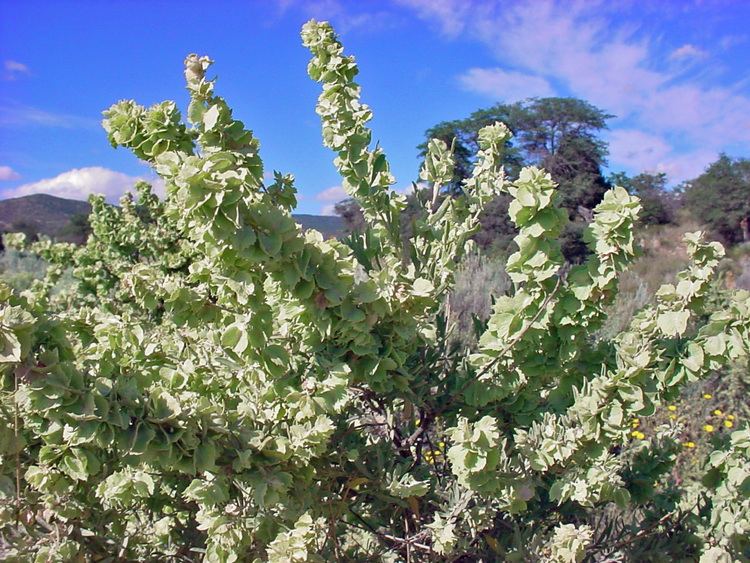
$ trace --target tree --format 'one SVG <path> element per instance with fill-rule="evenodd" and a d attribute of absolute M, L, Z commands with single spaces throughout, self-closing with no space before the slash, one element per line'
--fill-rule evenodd
<path fill-rule="evenodd" d="M 556 98 L 534 98 L 512 104 L 500 104 L 474 112 L 467 119 L 442 122 L 426 131 L 426 139 L 437 138 L 453 146 L 457 164 L 455 174 L 447 188 L 450 193 L 457 193 L 462 181 L 469 176 L 473 164 L 472 156 L 477 150 L 477 134 L 480 129 L 497 121 L 505 123 L 514 135 L 504 154 L 503 162 L 510 177 L 516 177 L 522 166 L 532 164 L 543 167 L 551 173 L 553 180 L 559 184 L 562 205 L 567 209 L 573 222 L 566 229 L 565 257 L 572 261 L 579 261 L 584 256 L 581 252 L 585 247 L 581 239 L 582 225 L 574 224 L 582 220 L 580 210 L 590 210 L 598 203 L 609 186 L 601 170 L 606 163 L 607 145 L 597 136 L 606 126 L 606 121 L 612 116 L 581 99 Z M 495 244 L 507 247 L 514 230 L 503 211 L 508 204 L 507 199 L 493 206 L 499 212 L 493 215 L 485 214 L 482 224 L 482 234 L 476 237 L 484 246 Z M 424 156 L 427 146 L 426 142 L 419 146 L 420 154 Z"/>
<path fill-rule="evenodd" d="M 717 161 L 710 165 L 703 174 L 688 183 L 685 189 L 685 198 L 687 206 L 699 220 L 703 221 L 729 244 L 735 244 L 741 242 L 750 242 L 750 233 L 748 227 L 750 220 L 750 159 L 733 159 L 723 153 Z"/>
<path fill-rule="evenodd" d="M 444 187 L 448 193 L 457 194 L 461 192 L 461 185 L 464 180 L 470 177 L 474 164 L 474 160 L 479 149 L 478 138 L 478 133 L 480 129 L 498 122 L 504 123 L 514 135 L 518 131 L 522 106 L 518 104 L 498 104 L 489 108 L 475 111 L 468 118 L 438 123 L 425 132 L 425 142 L 418 146 L 419 154 L 423 159 L 426 154 L 428 143 L 431 139 L 437 139 L 445 142 L 447 146 L 452 147 L 455 161 L 454 174 Z M 503 164 L 507 173 L 513 177 L 517 175 L 524 163 L 524 157 L 520 150 L 511 141 L 506 147 L 503 157 Z"/>
<path fill-rule="evenodd" d="M 10 227 L 9 232 L 15 232 L 24 233 L 29 240 L 38 240 L 39 224 L 32 220 L 21 219 L 13 222 Z"/>
<path fill-rule="evenodd" d="M 592 253 L 585 264 L 567 269 L 557 240 L 568 219 L 551 176 L 537 167 L 525 167 L 513 182 L 503 177 L 502 154 L 510 131 L 499 122 L 478 131 L 479 154 L 459 197 L 437 198 L 438 190 L 418 190 L 414 201 L 423 207 L 406 254 L 400 237 L 405 198 L 390 188 L 395 182 L 382 149 L 371 146 L 370 109 L 360 102 L 356 66 L 326 22 L 305 24 L 301 38 L 313 55 L 307 71 L 323 88 L 317 104 L 325 145 L 335 152 L 343 187 L 359 203 L 368 228 L 344 242 L 303 231 L 291 215 L 296 200 L 292 176 L 279 174 L 266 186 L 257 140 L 216 92 L 208 57 L 187 56 L 185 71 L 190 99 L 186 124 L 172 101 L 147 108 L 122 100 L 105 112 L 104 125 L 112 145 L 125 147 L 154 168 L 165 182 L 166 200 L 159 202 L 144 182 L 116 208 L 92 197 L 91 234 L 84 246 L 40 240 L 30 248 L 51 263 L 45 278 L 20 295 L 0 284 L 0 527 L 11 558 L 22 561 L 134 560 L 316 562 L 323 561 L 546 560 L 574 563 L 586 558 L 637 558 L 639 546 L 658 544 L 648 555 L 659 560 L 701 556 L 707 561 L 747 557 L 749 432 L 742 428 L 716 444 L 702 485 L 666 483 L 678 444 L 671 428 L 647 440 L 632 439 L 631 417 L 651 415 L 687 382 L 750 354 L 750 293 L 736 292 L 714 313 L 705 307 L 723 247 L 691 232 L 685 239 L 691 263 L 616 339 L 593 340 L 616 293 L 617 281 L 637 253 L 632 228 L 641 205 L 621 187 L 608 191 L 594 211 L 589 234 Z M 498 298 L 473 352 L 452 345 L 443 306 L 483 210 L 501 192 L 511 196 L 508 212 L 519 231 L 506 269 L 515 289 Z M 421 177 L 430 187 L 445 185 L 452 175 L 453 157 L 445 142 L 430 141 Z M 53 291 L 57 279 L 71 265 L 73 280 L 66 291 Z M 24 246 L 24 235 L 6 236 L 9 246 Z M 622 519 L 601 526 L 604 512 Z"/>
<path fill-rule="evenodd" d="M 335 212 L 343 219 L 345 228 L 348 233 L 360 233 L 364 231 L 366 223 L 360 207 L 355 199 L 351 198 L 348 198 L 336 203 L 334 207 Z"/>
<path fill-rule="evenodd" d="M 74 214 L 70 219 L 67 225 L 61 229 L 57 235 L 59 239 L 79 244 L 83 244 L 92 231 L 88 221 L 88 216 L 84 214 Z"/>
<path fill-rule="evenodd" d="M 640 221 L 645 224 L 664 224 L 673 222 L 677 205 L 676 194 L 666 189 L 667 177 L 665 173 L 653 173 L 643 172 L 631 178 L 623 172 L 610 175 L 609 182 L 613 185 L 621 186 L 640 199 L 643 210 L 640 217 Z"/>

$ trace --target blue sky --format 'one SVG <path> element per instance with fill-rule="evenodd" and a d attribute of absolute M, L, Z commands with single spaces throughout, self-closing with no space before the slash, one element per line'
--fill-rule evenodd
<path fill-rule="evenodd" d="M 216 60 L 217 89 L 259 138 L 267 169 L 294 173 L 300 194 L 299 213 L 329 212 L 342 193 L 330 152 L 322 146 L 315 106 L 319 89 L 305 74 L 308 55 L 299 40 L 299 27 L 310 17 L 330 20 L 360 64 L 363 100 L 373 107 L 373 133 L 387 152 L 401 190 L 417 176 L 417 150 L 425 130 L 438 121 L 463 117 L 475 109 L 531 96 L 568 95 L 580 97 L 617 116 L 609 123 L 610 169 L 636 173 L 642 170 L 665 171 L 673 183 L 697 176 L 721 151 L 750 158 L 750 1 L 503 2 L 482 0 L 302 1 L 291 0 L 243 1 L 0 1 L 0 198 L 38 192 L 83 199 L 91 192 L 104 192 L 112 202 L 138 177 L 149 178 L 154 174 L 125 150 L 112 150 L 99 123 L 102 111 L 117 100 L 132 98 L 145 105 L 172 98 L 184 109 L 187 100 L 181 65 L 187 53 L 206 54 Z"/>

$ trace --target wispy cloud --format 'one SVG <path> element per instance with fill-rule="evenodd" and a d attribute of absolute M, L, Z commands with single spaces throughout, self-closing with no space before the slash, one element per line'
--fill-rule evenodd
<path fill-rule="evenodd" d="M 85 200 L 91 194 L 102 194 L 110 202 L 114 203 L 126 192 L 132 190 L 136 180 L 145 179 L 151 182 L 156 193 L 162 195 L 164 187 L 164 181 L 132 176 L 102 167 L 86 167 L 69 170 L 54 177 L 25 184 L 9 190 L 4 190 L 5 197 L 17 197 L 40 193 L 72 199 Z"/>
<path fill-rule="evenodd" d="M 667 141 L 660 136 L 650 134 L 640 130 L 628 129 L 616 129 L 609 136 L 609 146 L 611 151 L 618 155 L 619 162 L 629 168 L 641 168 L 648 170 L 655 171 L 661 162 L 668 157 L 671 151 L 671 147 Z"/>
<path fill-rule="evenodd" d="M 685 44 L 670 53 L 669 58 L 671 60 L 698 59 L 706 57 L 709 53 L 691 44 Z"/>
<path fill-rule="evenodd" d="M 693 178 L 702 173 L 708 163 L 714 161 L 718 156 L 718 152 L 709 148 L 694 148 L 682 153 L 675 151 L 671 145 L 664 137 L 633 129 L 615 129 L 609 136 L 609 147 L 612 154 L 617 156 L 617 164 L 631 171 L 663 172 L 667 174 L 669 178 L 679 180 Z"/>
<path fill-rule="evenodd" d="M 397 0 L 397 3 L 413 9 L 421 17 L 432 20 L 438 24 L 442 33 L 447 36 L 452 37 L 458 37 L 467 27 L 468 21 L 471 16 L 474 7 L 471 2 L 459 0 Z"/>
<path fill-rule="evenodd" d="M 94 129 L 100 127 L 99 121 L 95 119 L 64 113 L 51 112 L 41 109 L 11 102 L 0 102 L 0 127 L 18 127 L 31 126 L 73 129 Z"/>
<path fill-rule="evenodd" d="M 2 165 L 4 166 L 0 166 L 0 181 L 10 181 L 19 179 L 22 176 L 18 173 L 9 166 Z"/>
<path fill-rule="evenodd" d="M 459 77 L 459 81 L 465 89 L 489 96 L 507 102 L 512 102 L 531 97 L 544 97 L 553 95 L 554 91 L 548 81 L 543 77 L 512 71 L 507 71 L 500 68 L 471 68 Z"/>
<path fill-rule="evenodd" d="M 419 16 L 434 23 L 446 37 L 460 36 L 483 42 L 503 65 L 485 69 L 471 68 L 457 78 L 461 85 L 475 84 L 474 90 L 485 93 L 495 101 L 523 97 L 522 88 L 528 87 L 528 97 L 555 90 L 549 85 L 559 85 L 558 94 L 567 93 L 584 98 L 618 116 L 612 127 L 627 129 L 612 139 L 610 162 L 615 168 L 624 166 L 635 172 L 647 168 L 669 171 L 672 181 L 679 181 L 700 170 L 719 152 L 730 146 L 750 146 L 750 97 L 742 93 L 741 85 L 723 86 L 704 84 L 699 77 L 685 74 L 680 62 L 711 59 L 709 53 L 689 43 L 678 44 L 665 52 L 663 38 L 646 35 L 644 31 L 598 2 L 521 2 L 514 4 L 484 1 L 442 0 L 434 3 L 427 0 L 399 0 L 400 4 L 412 7 Z M 637 147 L 636 133 L 650 140 L 650 147 Z M 727 46 L 735 40 L 726 39 Z"/>
<path fill-rule="evenodd" d="M 322 215 L 336 215 L 335 210 L 336 203 L 349 197 L 341 185 L 335 185 L 319 192 L 314 196 L 316 200 L 325 203 L 321 207 L 319 213 Z"/>
<path fill-rule="evenodd" d="M 327 202 L 334 201 L 334 202 L 342 200 L 348 197 L 347 193 L 342 186 L 336 185 L 321 191 L 315 195 L 315 200 Z"/>
<path fill-rule="evenodd" d="M 357 3 L 348 3 L 343 0 L 277 0 L 276 7 L 278 15 L 283 15 L 292 10 L 296 10 L 302 13 L 304 18 L 313 18 L 321 20 L 330 20 L 336 25 L 337 31 L 344 33 L 354 30 L 358 31 L 375 32 L 392 27 L 397 24 L 398 18 L 394 13 L 386 9 L 364 9 Z"/>
<path fill-rule="evenodd" d="M 719 44 L 723 50 L 727 50 L 731 49 L 736 46 L 747 42 L 749 38 L 748 35 L 727 35 L 720 38 Z"/>
<path fill-rule="evenodd" d="M 18 79 L 19 77 L 32 74 L 27 65 L 13 60 L 5 60 L 3 65 L 4 69 L 3 78 L 4 80 L 11 81 Z"/>
<path fill-rule="evenodd" d="M 335 204 L 329 204 L 322 206 L 319 211 L 319 214 L 325 216 L 336 216 L 337 214 L 335 208 Z"/>

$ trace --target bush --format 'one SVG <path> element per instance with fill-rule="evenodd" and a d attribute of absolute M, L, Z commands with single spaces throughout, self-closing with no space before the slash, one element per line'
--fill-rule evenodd
<path fill-rule="evenodd" d="M 46 266 L 45 262 L 36 256 L 10 248 L 4 251 L 0 256 L 0 279 L 17 291 L 21 291 L 30 287 L 33 281 L 44 277 Z"/>
<path fill-rule="evenodd" d="M 0 406 L 0 518 L 7 561 L 125 560 L 288 561 L 528 560 L 579 561 L 588 556 L 620 556 L 658 534 L 687 531 L 691 547 L 668 545 L 653 558 L 702 553 L 705 561 L 747 557 L 750 503 L 747 497 L 749 430 L 737 429 L 709 457 L 704 485 L 659 487 L 674 461 L 675 437 L 666 430 L 620 453 L 633 440 L 631 421 L 674 399 L 685 382 L 700 379 L 729 360 L 746 360 L 750 341 L 750 294 L 739 292 L 708 317 L 703 304 L 723 248 L 694 233 L 685 237 L 691 262 L 615 339 L 591 342 L 616 294 L 617 280 L 636 253 L 632 229 L 640 204 L 623 189 L 607 191 L 585 236 L 593 253 L 586 263 L 566 270 L 558 241 L 567 219 L 550 176 L 535 168 L 524 169 L 515 183 L 505 182 L 500 162 L 509 131 L 499 123 L 480 130 L 477 163 L 459 198 L 419 199 L 423 207 L 405 260 L 399 224 L 406 199 L 389 188 L 395 183 L 381 148 L 371 149 L 370 109 L 359 101 L 356 67 L 326 23 L 308 22 L 302 39 L 313 54 L 308 73 L 324 86 L 318 104 L 325 144 L 335 151 L 345 190 L 360 204 L 368 229 L 344 243 L 301 230 L 290 214 L 296 202 L 292 176 L 279 174 L 266 186 L 257 141 L 234 116 L 205 75 L 212 61 L 189 55 L 185 72 L 191 99 L 186 126 L 172 101 L 145 108 L 126 100 L 105 111 L 104 126 L 113 145 L 126 147 L 155 168 L 166 184 L 166 199 L 160 203 L 143 183 L 115 209 L 92 197 L 91 233 L 85 246 L 42 241 L 30 247 L 50 264 L 43 279 L 22 295 L 0 285 L 0 360 L 4 389 Z M 474 353 L 450 345 L 443 304 L 484 207 L 501 192 L 510 194 L 509 215 L 520 231 L 506 267 L 514 291 L 498 297 Z M 430 142 L 421 177 L 437 190 L 452 175 L 453 157 L 444 142 Z M 596 526 L 599 511 L 648 502 L 654 507 L 614 533 Z M 50 292 L 70 264 L 75 284 L 57 295 Z"/>
<path fill-rule="evenodd" d="M 505 270 L 505 260 L 497 257 L 491 257 L 478 253 L 471 253 L 464 258 L 456 274 L 453 290 L 446 300 L 446 307 L 448 314 L 448 320 L 453 329 L 453 337 L 458 344 L 465 347 L 473 346 L 476 342 L 475 328 L 485 326 L 494 302 L 498 297 L 508 294 L 511 288 L 511 282 Z"/>

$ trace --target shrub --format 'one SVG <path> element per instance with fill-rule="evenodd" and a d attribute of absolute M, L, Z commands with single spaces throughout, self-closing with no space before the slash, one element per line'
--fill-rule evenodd
<path fill-rule="evenodd" d="M 566 271 L 558 240 L 567 219 L 550 176 L 535 168 L 524 169 L 516 182 L 506 183 L 500 163 L 508 129 L 499 123 L 480 130 L 477 163 L 459 198 L 418 200 L 423 207 L 405 260 L 399 224 L 405 198 L 389 188 L 394 182 L 382 149 L 371 148 L 370 109 L 360 102 L 354 59 L 345 55 L 329 24 L 309 22 L 301 35 L 313 56 L 308 73 L 324 85 L 317 109 L 345 189 L 361 206 L 368 228 L 345 243 L 302 231 L 290 215 L 296 199 L 292 176 L 279 173 L 266 186 L 257 142 L 205 77 L 211 60 L 191 54 L 185 72 L 191 99 L 185 125 L 173 101 L 147 108 L 122 100 L 105 112 L 104 126 L 113 145 L 127 147 L 165 179 L 166 199 L 161 203 L 144 183 L 116 209 L 93 197 L 90 235 L 85 246 L 40 241 L 31 248 L 50 264 L 44 278 L 20 295 L 0 285 L 0 363 L 2 367 L 0 513 L 6 559 L 23 561 L 122 560 L 290 561 L 527 560 L 579 561 L 588 555 L 626 552 L 631 543 L 680 526 L 690 530 L 693 551 L 708 560 L 747 556 L 750 431 L 739 428 L 709 456 L 705 484 L 672 497 L 657 491 L 661 513 L 638 519 L 617 538 L 596 530 L 591 516 L 602 508 L 644 502 L 633 483 L 658 483 L 671 465 L 675 441 L 668 433 L 639 442 L 639 456 L 617 455 L 632 438 L 631 418 L 646 417 L 676 396 L 684 382 L 700 378 L 730 359 L 746 359 L 750 340 L 750 294 L 740 292 L 706 320 L 703 300 L 723 249 L 693 233 L 685 237 L 691 262 L 618 337 L 593 345 L 590 338 L 616 294 L 617 280 L 635 254 L 633 227 L 640 204 L 620 187 L 606 193 L 585 236 L 593 253 L 587 262 Z M 449 346 L 443 303 L 484 206 L 501 192 L 510 194 L 509 215 L 520 231 L 506 269 L 515 289 L 497 300 L 473 354 Z M 422 178 L 436 188 L 450 180 L 453 157 L 444 142 L 430 142 Z M 56 295 L 50 292 L 69 263 L 76 283 Z M 663 556 L 683 556 L 685 547 Z"/>
<path fill-rule="evenodd" d="M 453 330 L 453 336 L 456 342 L 463 346 L 470 346 L 476 343 L 475 328 L 482 329 L 491 313 L 494 300 L 508 293 L 511 288 L 511 282 L 505 270 L 505 260 L 500 258 L 474 252 L 465 256 L 456 274 L 453 288 L 446 300 L 447 319 Z"/>
<path fill-rule="evenodd" d="M 45 262 L 37 257 L 11 248 L 6 250 L 0 254 L 0 278 L 17 291 L 26 290 L 34 280 L 43 278 L 46 267 Z"/>

